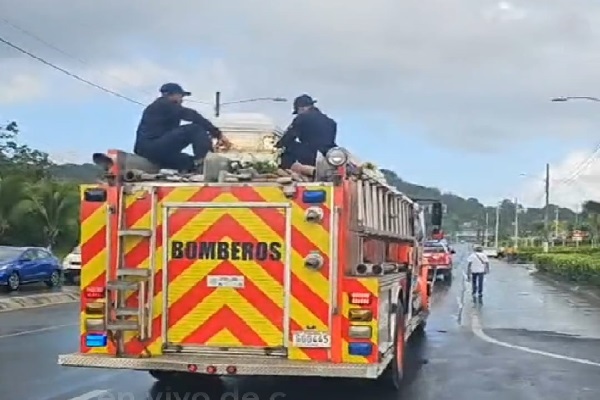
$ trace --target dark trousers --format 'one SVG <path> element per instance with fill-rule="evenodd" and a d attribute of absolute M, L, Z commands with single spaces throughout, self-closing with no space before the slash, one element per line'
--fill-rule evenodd
<path fill-rule="evenodd" d="M 482 295 L 483 290 L 484 278 L 485 274 L 483 273 L 473 273 L 471 274 L 472 286 L 472 294 L 475 295 Z"/>
<path fill-rule="evenodd" d="M 195 160 L 201 159 L 205 157 L 207 153 L 213 151 L 213 147 L 211 138 L 206 131 L 201 126 L 194 124 L 188 124 L 174 129 L 155 139 L 147 139 L 141 142 L 137 142 L 134 149 L 135 153 L 147 159 L 161 168 L 166 169 L 175 169 L 181 171 L 192 171 L 195 166 Z M 191 144 L 194 156 L 187 154 L 181 151 Z"/>
<path fill-rule="evenodd" d="M 290 169 L 292 165 L 296 162 L 305 165 L 316 166 L 317 150 L 310 147 L 305 144 L 297 142 L 291 142 L 285 149 L 281 156 L 280 166 L 279 167 L 283 169 Z"/>

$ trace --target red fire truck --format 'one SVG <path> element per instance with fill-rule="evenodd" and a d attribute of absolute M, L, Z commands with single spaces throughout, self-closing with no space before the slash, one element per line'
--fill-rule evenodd
<path fill-rule="evenodd" d="M 422 264 L 423 213 L 419 205 L 389 185 L 377 172 L 362 167 L 342 148 L 332 149 L 318 164 L 316 178 L 310 181 L 268 176 L 231 179 L 231 174 L 213 173 L 224 165 L 220 153 L 206 159 L 203 176 L 163 175 L 133 155 L 113 149 L 101 157 L 107 183 L 81 187 L 81 333 L 78 353 L 61 355 L 58 363 L 64 366 L 143 370 L 162 380 L 195 374 L 198 379 L 214 379 L 224 375 L 317 376 L 379 380 L 393 388 L 399 388 L 404 369 L 405 346 L 410 335 L 424 328 L 429 311 L 428 267 Z"/>

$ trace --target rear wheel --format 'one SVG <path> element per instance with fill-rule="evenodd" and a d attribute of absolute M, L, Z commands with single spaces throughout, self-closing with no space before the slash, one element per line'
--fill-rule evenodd
<path fill-rule="evenodd" d="M 396 327 L 394 335 L 393 356 L 392 360 L 383 373 L 380 378 L 386 389 L 389 390 L 399 391 L 401 388 L 404 371 L 405 339 L 405 328 L 404 311 L 402 303 L 399 301 L 396 317 Z"/>
<path fill-rule="evenodd" d="M 171 384 L 175 385 L 183 383 L 208 384 L 215 384 L 220 382 L 220 377 L 215 375 L 209 375 L 192 373 L 182 372 L 167 371 L 155 370 L 150 370 L 149 374 L 159 382 L 162 384 Z"/>
<path fill-rule="evenodd" d="M 61 279 L 61 275 L 59 271 L 55 270 L 56 271 L 53 271 L 49 279 L 45 282 L 48 287 L 56 287 L 60 285 Z"/>
<path fill-rule="evenodd" d="M 6 288 L 9 292 L 18 290 L 20 288 L 20 284 L 21 284 L 19 275 L 15 272 L 12 272 L 8 278 Z"/>
<path fill-rule="evenodd" d="M 418 324 L 414 331 L 415 334 L 419 336 L 424 336 L 426 332 L 426 330 L 427 320 L 424 319 Z"/>
<path fill-rule="evenodd" d="M 444 281 L 450 284 L 452 282 L 453 276 L 451 268 L 450 270 L 446 270 L 444 273 Z"/>

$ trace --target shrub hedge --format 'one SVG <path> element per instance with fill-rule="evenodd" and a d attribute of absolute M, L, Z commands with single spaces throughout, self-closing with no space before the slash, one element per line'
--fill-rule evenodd
<path fill-rule="evenodd" d="M 600 256 L 591 254 L 541 253 L 532 255 L 532 259 L 538 270 L 556 275 L 572 281 L 591 284 L 600 286 Z"/>
<path fill-rule="evenodd" d="M 585 255 L 595 255 L 600 257 L 600 247 L 595 247 L 585 246 L 577 247 L 557 246 L 555 247 L 549 247 L 549 254 L 562 254 Z M 539 253 L 543 253 L 542 247 L 519 247 L 509 261 L 514 261 L 527 263 L 533 261 L 533 256 Z"/>

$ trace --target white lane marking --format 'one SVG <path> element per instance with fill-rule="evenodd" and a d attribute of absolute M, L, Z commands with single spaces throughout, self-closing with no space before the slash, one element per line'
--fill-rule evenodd
<path fill-rule="evenodd" d="M 15 337 L 42 332 L 44 332 L 56 330 L 68 327 L 78 326 L 80 324 L 78 323 L 74 323 L 76 324 L 71 323 L 73 324 L 68 324 L 51 326 L 37 329 L 21 331 L 8 334 L 0 335 L 0 339 L 3 339 Z"/>
<path fill-rule="evenodd" d="M 486 342 L 507 348 L 551 358 L 563 360 L 575 363 L 593 366 L 600 367 L 600 363 L 584 359 L 566 356 L 558 354 L 543 351 L 523 346 L 515 345 L 497 340 L 484 333 L 479 317 L 476 313 L 472 313 L 471 324 L 472 331 L 477 337 Z"/>
<path fill-rule="evenodd" d="M 110 392 L 107 390 L 95 390 L 83 394 L 77 397 L 75 397 L 68 400 L 90 400 L 98 397 L 105 394 L 106 394 Z"/>

